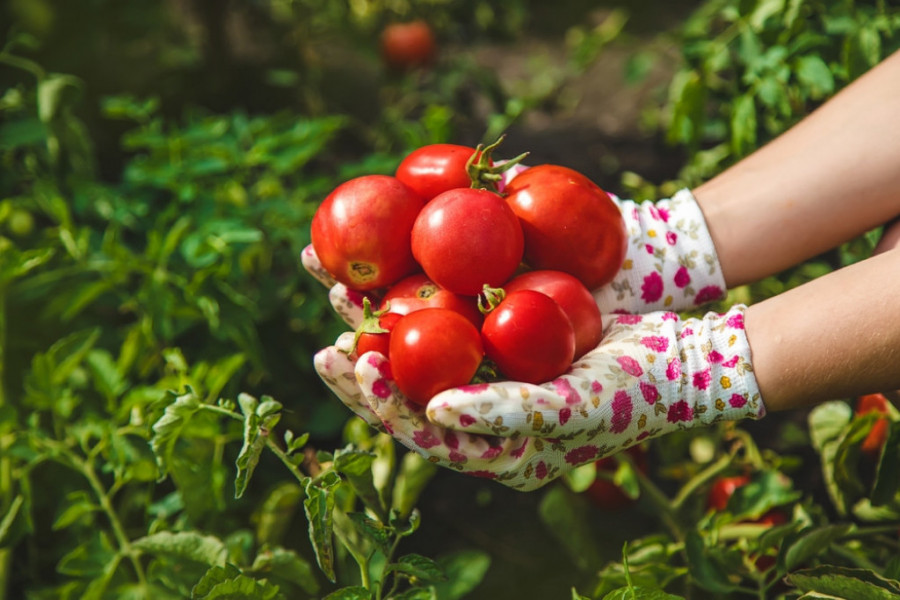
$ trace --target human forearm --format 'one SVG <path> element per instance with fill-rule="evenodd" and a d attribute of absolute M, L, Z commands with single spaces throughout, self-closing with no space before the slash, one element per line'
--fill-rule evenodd
<path fill-rule="evenodd" d="M 892 250 L 840 270 L 749 307 L 746 313 L 746 330 L 752 353 L 752 362 L 763 400 L 770 412 L 812 405 L 827 399 L 846 398 L 877 391 L 900 388 L 900 251 Z"/>
<path fill-rule="evenodd" d="M 695 189 L 694 194 L 703 211 L 729 287 L 751 282 L 803 261 L 888 221 L 900 212 L 900 54 L 896 53 L 845 89 L 791 130 L 713 179 Z"/>

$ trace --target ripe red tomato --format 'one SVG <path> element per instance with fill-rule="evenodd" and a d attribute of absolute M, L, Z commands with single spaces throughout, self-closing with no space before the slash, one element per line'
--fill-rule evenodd
<path fill-rule="evenodd" d="M 366 175 L 349 180 L 336 187 L 318 207 L 311 224 L 312 245 L 323 266 L 338 281 L 355 290 L 365 291 L 387 286 L 418 269 L 411 251 L 410 238 L 413 225 L 424 204 L 423 200 L 403 183 L 393 177 L 384 175 Z"/>
<path fill-rule="evenodd" d="M 707 498 L 707 506 L 721 512 L 726 509 L 729 500 L 737 489 L 746 485 L 750 482 L 750 477 L 745 475 L 721 477 L 714 481 Z"/>
<path fill-rule="evenodd" d="M 861 444 L 861 451 L 869 457 L 878 458 L 889 434 L 889 421 L 885 418 L 878 418 Z M 887 414 L 889 401 L 883 394 L 875 393 L 862 396 L 857 399 L 855 410 L 856 416 L 861 416 L 871 412 L 882 414 Z"/>
<path fill-rule="evenodd" d="M 437 50 L 437 43 L 433 30 L 429 24 L 421 20 L 417 20 L 405 23 L 390 23 L 383 29 L 380 40 L 380 48 L 383 60 L 390 68 L 398 70 L 406 70 L 430 65 L 434 61 Z"/>
<path fill-rule="evenodd" d="M 564 373 L 571 366 L 575 348 L 575 336 L 572 324 L 561 307 L 547 295 L 531 290 L 519 290 L 509 294 L 486 316 L 482 329 L 482 337 L 486 356 L 492 360 L 503 375 L 510 379 L 534 384 L 546 382 Z"/>
<path fill-rule="evenodd" d="M 525 262 L 533 269 L 561 270 L 578 277 L 591 291 L 611 281 L 624 261 L 627 239 L 624 221 L 617 206 L 604 191 L 581 173 L 565 167 L 554 165 L 538 165 L 521 172 L 505 187 L 506 199 L 521 221 L 525 239 Z"/>
<path fill-rule="evenodd" d="M 467 319 L 455 311 L 443 308 L 426 308 L 409 313 L 398 320 L 391 333 L 389 356 L 393 376 L 398 387 L 411 401 L 424 406 L 436 393 L 469 383 L 480 366 L 484 353 L 478 329 Z"/>
<path fill-rule="evenodd" d="M 391 312 L 403 314 L 426 308 L 446 308 L 459 313 L 471 321 L 479 329 L 483 321 L 483 316 L 478 307 L 476 297 L 459 295 L 442 288 L 433 282 L 424 274 L 414 274 L 403 279 L 390 287 L 381 302 L 381 309 L 389 308 Z"/>
<path fill-rule="evenodd" d="M 468 160 L 478 151 L 473 147 L 453 144 L 432 144 L 418 148 L 405 157 L 397 168 L 395 176 L 406 184 L 427 201 L 446 191 L 458 188 L 471 187 L 471 180 L 466 168 Z"/>
<path fill-rule="evenodd" d="M 575 359 L 579 358 L 589 351 L 595 348 L 602 338 L 602 319 L 600 310 L 590 291 L 575 277 L 561 271 L 544 270 L 526 272 L 515 277 L 504 286 L 505 293 L 510 293 L 522 289 L 530 289 L 547 295 L 557 302 L 572 322 L 575 335 Z"/>
<path fill-rule="evenodd" d="M 389 348 L 391 333 L 396 324 L 403 315 L 389 311 L 377 317 L 378 325 L 386 332 L 364 332 L 359 335 L 356 344 L 356 351 L 358 356 L 361 356 L 367 352 L 372 351 L 376 351 L 387 357 L 389 356 Z"/>
<path fill-rule="evenodd" d="M 473 296 L 479 294 L 485 284 L 498 288 L 509 279 L 521 263 L 524 241 L 521 227 L 517 218 L 507 203 L 498 194 L 482 189 L 458 188 L 440 194 L 425 205 L 413 225 L 411 241 L 413 255 L 430 279 L 441 287 L 454 293 Z"/>
<path fill-rule="evenodd" d="M 633 504 L 635 500 L 626 495 L 614 482 L 603 477 L 598 477 L 585 492 L 584 492 L 594 505 L 605 510 L 615 510 L 622 509 Z M 641 473 L 647 473 L 648 469 L 647 451 L 642 445 L 636 445 L 625 450 L 631 458 L 634 465 Z M 609 473 L 617 471 L 618 464 L 615 458 L 611 456 L 600 459 L 595 463 L 598 471 Z"/>

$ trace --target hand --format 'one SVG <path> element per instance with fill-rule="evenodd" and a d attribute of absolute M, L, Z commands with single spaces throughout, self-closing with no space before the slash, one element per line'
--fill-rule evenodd
<path fill-rule="evenodd" d="M 620 451 L 639 442 L 676 430 L 708 425 L 718 421 L 762 417 L 765 413 L 750 361 L 750 351 L 743 328 L 743 306 L 736 306 L 723 315 L 710 313 L 701 319 L 682 319 L 670 312 L 608 317 L 602 344 L 575 363 L 568 373 L 541 386 L 509 381 L 451 389 L 435 396 L 424 409 L 406 400 L 390 378 L 390 364 L 384 356 L 369 352 L 355 361 L 333 346 L 320 351 L 315 358 L 316 371 L 346 405 L 372 424 L 377 419 L 398 441 L 436 463 L 465 473 L 491 478 L 518 490 L 536 489 L 577 466 Z"/>

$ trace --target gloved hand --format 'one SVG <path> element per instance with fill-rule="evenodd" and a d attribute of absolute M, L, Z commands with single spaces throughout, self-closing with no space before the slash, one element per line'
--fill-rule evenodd
<path fill-rule="evenodd" d="M 332 345 L 316 354 L 314 363 L 324 381 L 349 408 L 377 427 L 392 434 L 399 442 L 441 466 L 496 480 L 508 486 L 525 491 L 540 487 L 575 467 L 618 452 L 641 441 L 680 429 L 703 426 L 719 421 L 762 417 L 765 413 L 750 361 L 750 349 L 743 328 L 743 306 L 737 305 L 724 314 L 709 313 L 702 318 L 682 319 L 673 312 L 655 312 L 644 315 L 608 315 L 602 343 L 575 363 L 568 373 L 540 386 L 509 381 L 452 388 L 433 397 L 425 410 L 407 400 L 391 381 L 389 361 L 379 353 L 369 352 L 355 361 Z"/>

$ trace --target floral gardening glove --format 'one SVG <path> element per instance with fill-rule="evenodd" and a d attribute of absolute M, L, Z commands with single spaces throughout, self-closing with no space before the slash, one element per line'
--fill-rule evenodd
<path fill-rule="evenodd" d="M 568 373 L 542 385 L 506 382 L 465 386 L 440 393 L 428 403 L 427 411 L 407 401 L 391 380 L 389 362 L 379 353 L 367 353 L 354 362 L 333 346 L 320 351 L 315 358 L 316 367 L 326 384 L 352 409 L 372 424 L 375 416 L 398 441 L 439 465 L 497 481 L 522 491 L 536 489 L 577 466 L 618 452 L 643 440 L 676 430 L 708 425 L 720 421 L 762 417 L 765 412 L 750 362 L 750 350 L 743 327 L 743 306 L 737 305 L 724 314 L 709 313 L 702 318 L 682 319 L 672 312 L 609 316 L 601 344 L 576 362 Z"/>

